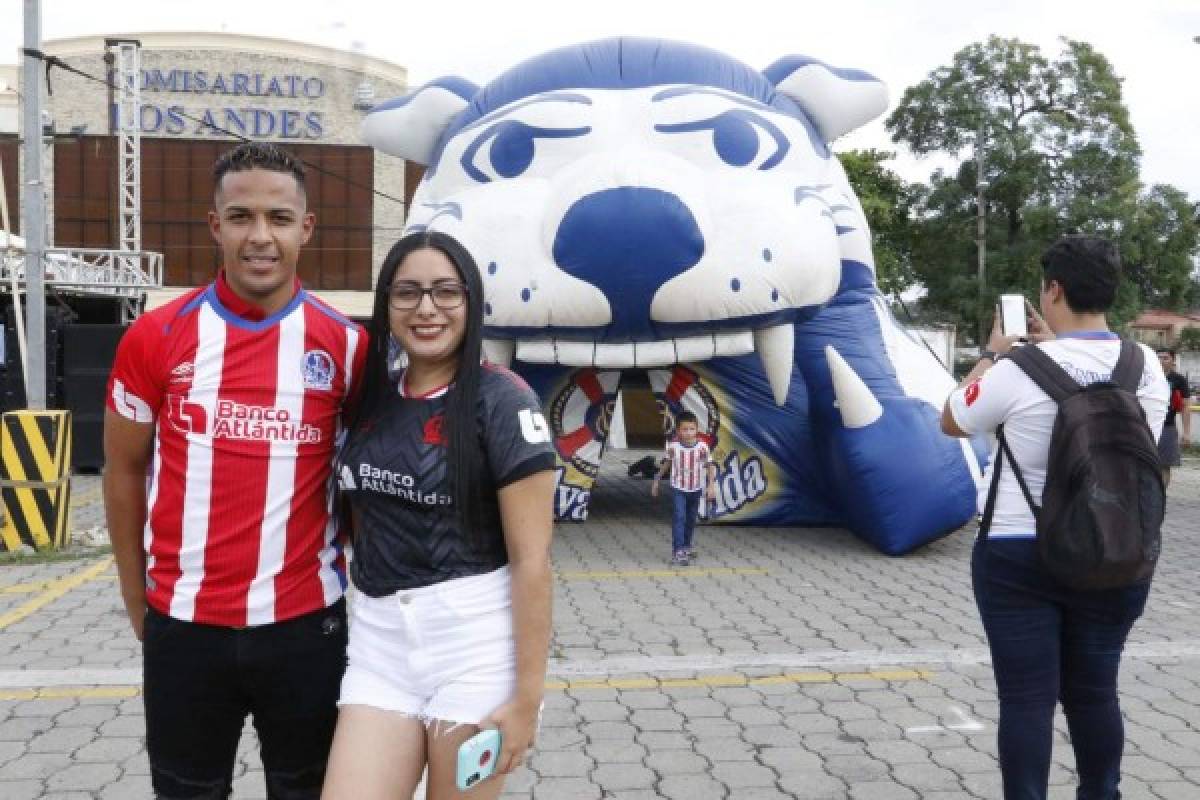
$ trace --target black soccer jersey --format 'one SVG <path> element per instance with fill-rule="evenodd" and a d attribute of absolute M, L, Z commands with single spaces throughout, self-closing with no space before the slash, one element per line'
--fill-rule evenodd
<path fill-rule="evenodd" d="M 356 587 L 368 596 L 377 597 L 450 579 L 489 572 L 508 564 L 498 503 L 498 489 L 534 473 L 554 468 L 555 456 L 538 398 L 518 375 L 486 363 L 480 376 L 478 427 L 484 460 L 479 466 L 481 547 L 476 547 L 460 528 L 452 497 L 447 494 L 447 451 L 442 434 L 444 397 L 395 397 L 346 444 L 339 470 L 339 483 L 348 498 L 355 518 L 355 538 L 351 574 Z"/>

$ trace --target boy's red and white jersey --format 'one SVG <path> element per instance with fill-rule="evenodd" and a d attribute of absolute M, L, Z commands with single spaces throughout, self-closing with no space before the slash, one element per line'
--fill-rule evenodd
<path fill-rule="evenodd" d="M 284 620 L 328 606 L 345 592 L 345 566 L 330 478 L 344 403 L 356 390 L 366 350 L 366 332 L 301 289 L 284 310 L 255 322 L 231 310 L 239 300 L 219 281 L 142 316 L 123 337 L 109 381 L 108 409 L 132 421 L 156 424 L 144 543 L 147 559 L 147 603 L 177 619 L 227 626 L 259 625 Z"/>
<path fill-rule="evenodd" d="M 664 458 L 671 462 L 670 483 L 673 488 L 682 491 L 693 492 L 705 489 L 705 475 L 707 467 L 711 460 L 711 455 L 708 444 L 698 439 L 690 447 L 677 439 L 667 442 Z"/>

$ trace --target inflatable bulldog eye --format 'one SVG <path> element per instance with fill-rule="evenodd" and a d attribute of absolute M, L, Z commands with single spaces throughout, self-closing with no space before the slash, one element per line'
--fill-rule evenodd
<path fill-rule="evenodd" d="M 705 120 L 673 124 L 661 124 L 654 126 L 657 131 L 665 133 L 683 133 L 699 131 L 711 131 L 714 150 L 724 163 L 736 167 L 746 167 L 758 162 L 756 169 L 767 170 L 779 164 L 788 152 L 789 144 L 780 129 L 763 116 L 749 110 L 734 109 Z"/>
<path fill-rule="evenodd" d="M 470 143 L 464 152 L 461 161 L 464 171 L 475 180 L 481 183 L 487 183 L 500 178 L 513 178 L 522 175 L 533 163 L 536 152 L 535 142 L 539 139 L 557 139 L 583 136 L 591 132 L 591 127 L 560 129 L 531 126 L 517 120 L 505 120 L 487 128 Z"/>

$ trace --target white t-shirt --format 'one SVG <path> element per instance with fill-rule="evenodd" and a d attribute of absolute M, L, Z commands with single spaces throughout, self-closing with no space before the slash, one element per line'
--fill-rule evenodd
<path fill-rule="evenodd" d="M 975 381 L 952 393 L 949 400 L 951 412 L 959 428 L 969 434 L 992 433 L 1003 422 L 1006 440 L 1033 497 L 1040 503 L 1045 482 L 1050 438 L 1058 407 L 1015 363 L 1004 358 Z M 1076 337 L 1068 335 L 1038 345 L 1082 385 L 1109 379 L 1119 355 L 1120 340 Z M 1004 458 L 989 538 L 1026 538 L 1035 536 L 1036 523 L 1009 461 Z M 1155 439 L 1161 435 L 1169 392 L 1161 366 L 1154 352 L 1140 344 L 1145 364 L 1137 395 Z M 983 512 L 998 451 L 998 442 L 993 448 L 989 465 L 977 495 L 978 511 Z"/>

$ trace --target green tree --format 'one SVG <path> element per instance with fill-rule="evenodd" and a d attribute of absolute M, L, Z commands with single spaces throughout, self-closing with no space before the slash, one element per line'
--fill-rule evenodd
<path fill-rule="evenodd" d="M 1180 350 L 1200 351 L 1200 328 L 1194 327 L 1191 327 L 1183 329 L 1175 346 Z"/>
<path fill-rule="evenodd" d="M 1200 301 L 1200 290 L 1193 277 L 1196 253 L 1200 243 L 1200 223 L 1197 219 L 1200 207 L 1190 202 L 1186 194 L 1175 187 L 1157 184 L 1139 197 L 1133 214 L 1123 229 L 1120 241 L 1124 265 L 1128 279 L 1137 287 L 1140 301 L 1148 306 L 1178 311 L 1185 310 Z"/>
<path fill-rule="evenodd" d="M 871 230 L 878 285 L 884 294 L 893 294 L 908 288 L 916 282 L 912 261 L 912 243 L 915 233 L 912 209 L 921 197 L 921 185 L 909 184 L 885 165 L 895 154 L 871 149 L 866 150 L 849 150 L 838 155 L 850 183 L 858 197 Z"/>
<path fill-rule="evenodd" d="M 906 90 L 886 125 L 895 142 L 906 144 L 916 154 L 942 153 L 964 158 L 956 172 L 935 172 L 919 216 L 922 223 L 913 243 L 913 273 L 929 288 L 929 302 L 951 311 L 967 330 L 978 330 L 990 317 L 995 295 L 1003 291 L 1035 292 L 1040 277 L 1039 256 L 1045 246 L 1060 234 L 1079 230 L 1116 236 L 1137 204 L 1139 147 L 1121 96 L 1121 81 L 1106 58 L 1086 43 L 1064 39 L 1063 53 L 1051 61 L 1034 45 L 994 36 L 959 50 L 950 65 L 936 68 L 925 80 Z M 980 286 L 976 273 L 975 221 L 978 205 L 977 157 L 982 159 L 987 226 L 985 286 Z"/>

